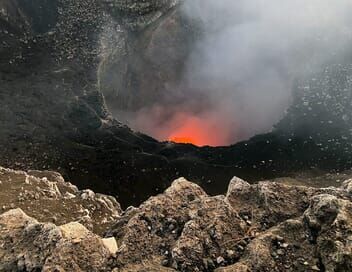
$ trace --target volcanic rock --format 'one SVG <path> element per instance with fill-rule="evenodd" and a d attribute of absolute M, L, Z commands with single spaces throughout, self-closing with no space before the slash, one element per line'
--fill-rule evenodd
<path fill-rule="evenodd" d="M 89 198 L 85 198 L 86 191 L 79 191 L 76 186 L 64 181 L 63 177 L 59 174 L 55 172 L 45 171 L 30 171 L 26 172 L 0 168 L 0 205 L 2 212 L 15 208 L 20 208 L 28 215 L 37 219 L 42 222 L 50 222 L 61 225 L 74 221 L 80 222 L 88 228 L 100 234 L 108 227 L 112 225 L 122 212 L 119 204 L 114 197 L 94 193 L 90 191 L 93 195 Z"/>
<path fill-rule="evenodd" d="M 175 104 L 179 98 L 173 96 L 173 90 L 177 85 L 182 74 L 187 57 L 190 53 L 191 47 L 197 35 L 197 26 L 184 16 L 179 6 L 180 0 L 159 1 L 151 0 L 142 2 L 138 1 L 121 1 L 109 0 L 113 16 L 119 22 L 123 31 L 116 33 L 116 42 L 111 44 L 111 52 L 105 56 L 100 64 L 98 73 L 100 90 L 104 95 L 110 111 L 123 119 L 123 114 L 120 110 L 135 111 L 153 105 L 156 101 Z"/>
<path fill-rule="evenodd" d="M 106 4 L 109 10 L 117 20 L 119 20 L 122 25 L 133 31 L 138 31 L 148 26 L 156 21 L 161 17 L 168 13 L 168 11 L 177 5 L 181 0 L 149 0 L 145 1 L 131 0 L 126 1 L 116 0 L 103 0 L 104 4 Z"/>
<path fill-rule="evenodd" d="M 234 258 L 236 256 L 227 256 L 226 251 L 232 247 L 234 242 L 244 235 L 245 224 L 224 200 L 224 197 L 210 197 L 198 186 L 183 179 L 179 179 L 174 182 L 164 194 L 151 198 L 135 210 L 126 212 L 108 234 L 108 236 L 114 235 L 119 244 L 119 249 L 116 262 L 119 267 L 125 266 L 132 262 L 142 262 L 148 259 L 165 259 L 163 263 L 182 271 L 195 269 L 199 271 L 213 267 L 219 257 L 223 256 L 228 259 Z"/>
<path fill-rule="evenodd" d="M 103 244 L 102 239 L 88 231 L 85 227 L 77 223 L 72 223 L 59 227 L 49 223 L 45 224 L 40 223 L 24 214 L 23 210 L 18 209 L 8 211 L 0 216 L 0 240 L 2 245 L 0 248 L 0 271 L 103 271 L 107 271 L 107 267 L 108 259 L 110 255 L 108 250 Z"/>
<path fill-rule="evenodd" d="M 236 177 L 230 182 L 230 184 L 226 197 L 226 201 L 230 203 L 251 226 L 264 230 L 288 219 L 291 219 L 300 216 L 308 207 L 311 199 L 314 195 L 327 193 L 332 196 L 343 198 L 349 198 L 349 197 L 345 190 L 331 187 L 332 188 L 311 188 L 303 186 L 294 186 L 268 181 L 263 181 L 256 184 L 252 185 Z"/>
<path fill-rule="evenodd" d="M 46 222 L 54 214 L 57 218 L 57 226 L 52 223 L 39 223 L 19 209 L 8 210 L 0 216 L 0 271 L 11 271 L 40 269 L 44 271 L 133 271 L 237 271 L 350 271 L 352 262 L 351 238 L 352 232 L 352 198 L 348 189 L 352 180 L 348 180 L 339 188 L 315 188 L 283 184 L 267 181 L 252 185 L 236 177 L 232 179 L 226 196 L 209 197 L 201 187 L 182 178 L 177 180 L 163 193 L 149 199 L 138 207 L 131 207 L 113 219 L 113 223 L 100 216 L 94 216 L 94 226 L 101 224 L 99 233 L 106 231 L 104 240 L 76 221 L 75 210 L 78 204 L 90 211 L 101 212 L 98 207 L 111 197 L 100 198 L 91 190 L 79 191 L 73 186 L 65 182 L 58 173 L 31 171 L 32 176 L 25 172 L 1 169 L 1 192 L 7 192 L 7 201 L 17 205 L 17 194 L 10 193 L 21 191 L 20 186 L 36 187 L 42 193 L 36 202 L 46 204 L 31 206 L 26 211 Z M 33 200 L 24 198 L 20 207 L 28 207 Z M 62 196 L 65 190 L 76 197 L 66 199 Z M 65 205 L 70 205 L 72 213 L 65 212 Z M 78 202 L 72 204 L 73 198 Z M 42 209 L 43 205 L 49 212 Z"/>
<path fill-rule="evenodd" d="M 344 188 L 327 188 L 323 189 L 264 182 L 257 185 L 251 185 L 236 177 L 230 183 L 227 196 L 209 197 L 198 187 L 183 179 L 177 180 L 164 194 L 151 198 L 138 208 L 128 210 L 107 235 L 114 235 L 119 243 L 119 249 L 116 259 L 116 265 L 121 268 L 135 263 L 144 263 L 148 260 L 159 260 L 161 264 L 182 271 L 211 271 L 217 267 L 225 267 L 216 271 L 306 271 L 307 267 L 331 267 L 329 271 L 335 271 L 336 267 L 349 268 L 350 249 L 349 242 L 342 242 L 339 248 L 331 253 L 326 252 L 329 247 L 324 248 L 311 240 L 313 234 L 317 234 L 321 226 L 327 223 L 329 230 L 338 213 L 338 202 L 350 205 L 351 198 Z M 340 262 L 331 264 L 322 259 L 323 255 L 334 256 L 332 254 L 344 256 Z M 332 229 L 330 242 L 343 231 Z M 345 208 L 341 210 L 344 222 L 351 220 L 350 215 L 345 213 Z M 352 227 L 343 223 L 348 234 Z M 325 236 L 320 239 L 330 239 Z M 320 221 L 315 220 L 318 215 Z M 343 251 L 347 254 L 338 253 Z"/>

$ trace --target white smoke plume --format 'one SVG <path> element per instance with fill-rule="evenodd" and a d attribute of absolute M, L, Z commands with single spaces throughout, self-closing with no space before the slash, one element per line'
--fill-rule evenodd
<path fill-rule="evenodd" d="M 151 109 L 143 109 L 133 122 L 133 126 L 162 140 L 172 137 L 172 131 L 187 125 L 197 127 L 197 122 L 207 124 L 204 133 L 210 135 L 209 139 L 201 140 L 199 144 L 221 145 L 230 144 L 270 130 L 284 116 L 284 112 L 290 104 L 294 80 L 304 75 L 320 70 L 325 63 L 343 56 L 351 45 L 352 31 L 352 1 L 347 0 L 203 0 L 190 0 L 183 3 L 182 10 L 185 16 L 201 23 L 204 36 L 195 44 L 190 57 L 179 89 L 187 90 L 189 96 L 184 99 L 184 103 L 175 109 L 170 109 L 169 106 L 157 105 Z M 194 107 L 197 102 L 195 97 L 206 97 L 206 106 Z M 171 117 L 161 125 L 160 121 L 165 110 Z M 193 121 L 189 125 L 187 119 L 184 115 L 189 115 Z"/>

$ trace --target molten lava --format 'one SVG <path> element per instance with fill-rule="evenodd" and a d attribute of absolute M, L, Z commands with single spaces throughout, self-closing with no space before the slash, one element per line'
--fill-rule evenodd
<path fill-rule="evenodd" d="M 178 115 L 178 122 L 179 124 L 171 134 L 169 135 L 168 140 L 178 143 L 182 143 L 193 144 L 199 146 L 219 146 L 228 144 L 227 135 L 228 137 L 227 129 L 221 127 L 218 121 L 212 118 L 202 118 L 195 116 L 189 116 L 184 113 Z"/>
<path fill-rule="evenodd" d="M 176 137 L 172 138 L 169 140 L 177 143 L 181 143 L 192 144 L 197 145 L 197 141 L 194 139 L 190 137 Z"/>

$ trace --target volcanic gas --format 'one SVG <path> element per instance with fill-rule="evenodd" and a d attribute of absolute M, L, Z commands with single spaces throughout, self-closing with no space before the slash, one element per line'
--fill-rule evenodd
<path fill-rule="evenodd" d="M 192 144 L 198 146 L 224 146 L 232 144 L 237 140 L 238 136 L 236 132 L 238 125 L 234 120 L 236 118 L 227 118 L 228 114 L 219 110 L 216 111 L 211 109 L 190 111 L 175 107 L 167 107 L 159 105 L 149 108 L 146 107 L 133 115 L 128 116 L 129 124 L 134 130 L 143 132 L 161 141 L 169 141 L 179 143 Z"/>

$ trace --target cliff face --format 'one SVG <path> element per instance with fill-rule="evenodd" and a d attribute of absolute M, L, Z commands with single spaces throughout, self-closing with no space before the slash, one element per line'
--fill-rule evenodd
<path fill-rule="evenodd" d="M 97 195 L 90 191 L 78 191 L 70 183 L 65 183 L 59 173 L 32 171 L 27 173 L 5 169 L 1 169 L 0 181 L 1 193 L 8 195 L 6 200 L 10 205 L 2 207 L 0 218 L 0 271 L 73 271 L 146 271 L 249 271 L 350 271 L 352 267 L 352 253 L 351 242 L 352 216 L 351 179 L 344 181 L 339 188 L 314 188 L 287 184 L 281 182 L 265 181 L 252 185 L 238 178 L 233 178 L 229 184 L 227 194 L 211 197 L 199 186 L 182 178 L 175 181 L 165 192 L 149 199 L 136 208 L 131 207 L 122 212 L 113 197 Z M 80 216 L 76 217 L 80 210 L 85 210 L 85 217 L 93 218 L 93 230 Z M 30 196 L 37 186 L 41 197 L 33 200 Z M 26 215 L 23 210 L 35 217 L 40 218 L 40 222 Z M 12 195 L 11 191 L 17 191 L 21 187 L 19 195 Z M 79 219 L 80 223 L 70 223 L 70 221 Z M 94 233 L 105 233 L 105 238 Z M 53 224 L 53 217 L 58 219 Z M 88 226 L 93 232 L 83 226 Z"/>
<path fill-rule="evenodd" d="M 172 96 L 183 75 L 187 58 L 191 51 L 191 47 L 199 33 L 197 25 L 185 16 L 180 9 L 180 1 L 108 1 L 111 13 L 122 29 L 118 36 L 118 44 L 112 44 L 111 53 L 106 55 L 101 64 L 98 72 L 100 83 L 100 88 L 106 98 L 107 103 L 111 111 L 118 114 L 122 111 L 137 111 L 145 107 L 151 106 L 156 103 L 170 103 L 177 104 L 176 97 Z"/>

